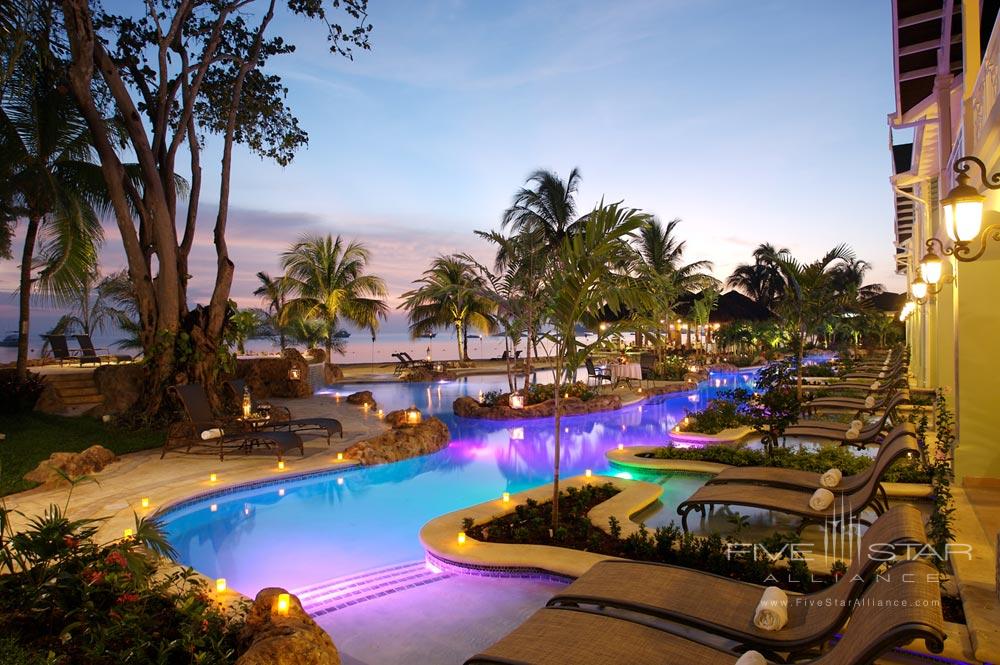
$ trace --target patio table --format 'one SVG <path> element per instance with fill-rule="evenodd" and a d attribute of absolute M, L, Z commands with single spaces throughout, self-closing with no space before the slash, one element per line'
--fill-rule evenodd
<path fill-rule="evenodd" d="M 638 380 L 641 384 L 642 378 L 642 369 L 640 364 L 636 362 L 629 362 L 622 364 L 610 364 L 608 367 L 609 373 L 613 380 L 615 387 L 624 381 L 631 389 L 631 380 Z"/>

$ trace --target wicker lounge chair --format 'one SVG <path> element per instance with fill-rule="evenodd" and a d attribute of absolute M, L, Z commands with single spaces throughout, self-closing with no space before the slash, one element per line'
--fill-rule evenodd
<path fill-rule="evenodd" d="M 880 483 L 885 471 L 895 458 L 881 456 L 873 462 L 870 475 L 864 484 L 850 492 L 837 495 L 833 503 L 824 510 L 818 511 L 810 507 L 809 500 L 814 490 L 764 486 L 740 483 L 707 484 L 698 489 L 687 499 L 679 504 L 677 511 L 681 515 L 683 530 L 688 531 L 687 521 L 690 512 L 695 511 L 704 515 L 707 507 L 710 511 L 716 506 L 745 506 L 785 513 L 802 518 L 799 530 L 812 523 L 821 524 L 826 522 L 854 518 L 863 525 L 868 521 L 860 517 L 866 509 L 871 508 L 877 516 L 881 514 L 889 507 L 883 503 L 885 493 L 881 491 Z M 913 437 L 908 433 L 904 437 Z"/>
<path fill-rule="evenodd" d="M 255 428 L 254 424 L 237 419 L 219 419 L 212 411 L 208 397 L 203 387 L 197 384 L 175 385 L 169 390 L 180 402 L 185 416 L 184 420 L 174 423 L 168 429 L 167 435 L 161 454 L 161 460 L 169 450 L 180 450 L 192 454 L 218 454 L 221 461 L 227 452 L 243 452 L 248 454 L 256 444 L 274 448 L 279 460 L 289 451 L 296 449 L 304 456 L 304 446 L 298 434 L 289 431 L 280 432 Z"/>
<path fill-rule="evenodd" d="M 258 410 L 259 406 L 264 406 L 270 413 L 270 422 L 261 429 L 285 429 L 292 432 L 317 431 L 325 433 L 328 446 L 331 445 L 331 437 L 336 433 L 343 439 L 343 425 L 338 419 L 324 417 L 302 418 L 293 419 L 288 408 L 271 405 L 265 402 L 254 402 L 254 411 Z M 240 403 L 246 384 L 243 379 L 231 379 L 226 382 L 227 387 L 234 398 Z"/>
<path fill-rule="evenodd" d="M 73 363 L 81 365 L 86 364 L 100 364 L 101 358 L 95 353 L 87 355 L 82 354 L 78 351 L 74 352 L 69 349 L 67 336 L 58 334 L 41 335 L 41 337 L 47 341 L 53 357 L 62 366 L 68 363 Z"/>
<path fill-rule="evenodd" d="M 567 608 L 550 608 L 538 611 L 520 626 L 485 651 L 469 659 L 466 664 L 495 663 L 505 665 L 608 665 L 616 662 L 634 665 L 734 665 L 740 653 L 697 640 L 697 634 L 677 635 L 650 626 L 616 617 Z M 895 566 L 893 575 L 875 581 L 863 595 L 842 638 L 823 655 L 809 662 L 818 665 L 869 665 L 888 650 L 922 639 L 929 652 L 938 653 L 943 649 L 945 634 L 938 583 L 930 579 L 934 569 L 922 561 L 908 561 Z M 716 607 L 724 607 L 728 600 L 723 599 Z M 666 598 L 674 597 L 674 592 L 666 591 Z"/>
<path fill-rule="evenodd" d="M 847 621 L 853 604 L 876 574 L 881 572 L 886 562 L 866 554 L 874 547 L 903 544 L 925 546 L 927 541 L 920 512 L 912 506 L 900 505 L 882 515 L 863 536 L 858 551 L 867 555 L 854 557 L 845 575 L 826 589 L 802 596 L 789 594 L 788 621 L 780 631 L 767 631 L 757 628 L 751 620 L 765 587 L 679 566 L 616 559 L 600 562 L 550 600 L 548 606 L 574 606 L 598 613 L 603 611 L 636 613 L 696 628 L 737 642 L 740 646 L 764 652 L 798 652 L 818 646 L 834 635 Z"/>
<path fill-rule="evenodd" d="M 722 471 L 707 482 L 708 485 L 732 483 L 744 483 L 805 490 L 812 492 L 819 487 L 821 474 L 793 469 L 766 467 L 731 467 Z M 894 460 L 908 456 L 919 455 L 921 451 L 912 425 L 906 423 L 900 427 L 894 429 L 892 435 L 887 437 L 880 447 L 872 465 L 860 473 L 843 477 L 837 487 L 829 489 L 835 494 L 845 494 L 853 492 L 863 486 L 875 470 L 878 460 L 888 457 Z M 883 494 L 883 501 L 888 502 Z"/>
<path fill-rule="evenodd" d="M 804 402 L 801 409 L 805 414 L 821 410 L 851 410 L 868 413 L 885 410 L 891 399 L 898 394 L 902 394 L 904 402 L 909 399 L 908 387 L 904 378 L 893 382 L 880 385 L 879 389 L 872 391 L 869 386 L 865 388 L 866 395 L 862 397 L 853 397 L 845 395 L 836 395 L 820 397 Z M 867 407 L 867 397 L 872 397 L 874 403 L 871 407 Z"/>
<path fill-rule="evenodd" d="M 896 409 L 905 400 L 901 393 L 891 398 L 881 416 L 874 422 L 863 425 L 856 438 L 847 438 L 851 424 L 837 421 L 815 420 L 801 420 L 797 423 L 786 428 L 784 435 L 803 438 L 816 438 L 840 442 L 844 445 L 853 445 L 859 447 L 878 442 L 878 436 L 884 430 L 890 419 L 896 413 Z"/>

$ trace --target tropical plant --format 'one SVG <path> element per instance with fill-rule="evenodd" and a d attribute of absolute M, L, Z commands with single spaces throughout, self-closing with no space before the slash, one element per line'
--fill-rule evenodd
<path fill-rule="evenodd" d="M 70 300 L 83 289 L 96 268 L 98 246 L 102 240 L 100 217 L 107 209 L 109 201 L 100 166 L 96 162 L 89 129 L 74 102 L 48 67 L 35 66 L 37 58 L 24 56 L 15 75 L 7 83 L 0 104 L 0 173 L 4 176 L 0 186 L 0 206 L 6 219 L 21 218 L 26 220 L 19 278 L 19 341 L 17 351 L 17 373 L 22 379 L 26 376 L 32 293 L 40 293 L 59 302 Z"/>
<path fill-rule="evenodd" d="M 666 278 L 669 283 L 673 285 L 675 294 L 688 293 L 718 288 L 721 284 L 710 272 L 713 266 L 711 261 L 701 260 L 683 264 L 686 241 L 679 240 L 674 233 L 681 219 L 673 219 L 664 226 L 658 219 L 652 218 L 639 232 L 635 243 L 640 259 L 639 270 L 646 274 L 655 274 Z"/>
<path fill-rule="evenodd" d="M 287 327 L 287 333 L 290 339 L 297 343 L 302 344 L 308 349 L 321 348 L 328 348 L 340 354 L 346 353 L 346 344 L 341 338 L 336 336 L 336 331 L 331 331 L 327 323 L 320 319 L 314 318 L 296 317 L 291 319 Z"/>
<path fill-rule="evenodd" d="M 225 338 L 230 348 L 235 347 L 239 354 L 246 354 L 245 341 L 271 336 L 272 331 L 267 322 L 268 315 L 260 309 L 240 309 L 232 302 L 232 313 L 227 321 Z"/>
<path fill-rule="evenodd" d="M 287 325 L 286 316 L 286 307 L 291 289 L 291 283 L 283 276 L 272 278 L 267 272 L 258 272 L 256 275 L 261 284 L 258 288 L 254 290 L 253 295 L 260 297 L 264 305 L 268 323 L 278 338 L 280 349 L 286 349 L 286 338 L 285 329 Z"/>
<path fill-rule="evenodd" d="M 333 350 L 337 350 L 333 342 L 342 320 L 375 332 L 387 315 L 386 288 L 382 277 L 366 274 L 371 252 L 359 241 L 346 242 L 339 236 L 328 236 L 304 236 L 281 256 L 289 291 L 296 296 L 287 303 L 287 316 L 323 321 L 328 331 L 324 344 L 328 359 Z"/>
<path fill-rule="evenodd" d="M 496 325 L 494 315 L 498 306 L 486 295 L 487 284 L 477 271 L 476 266 L 461 255 L 448 255 L 435 258 L 419 280 L 414 282 L 418 287 L 402 294 L 403 301 L 402 308 L 407 311 L 411 336 L 415 338 L 438 329 L 455 327 L 459 359 L 468 360 L 467 347 L 467 334 L 471 328 L 486 334 L 492 332 Z"/>
<path fill-rule="evenodd" d="M 954 518 L 955 508 L 951 485 L 954 480 L 954 470 L 953 465 L 955 440 L 954 429 L 954 420 L 943 391 L 939 388 L 935 394 L 935 441 L 933 445 L 933 452 L 928 452 L 928 464 L 930 468 L 933 492 L 933 509 L 927 525 L 928 538 L 938 554 L 937 561 L 943 565 L 947 560 L 946 556 L 948 543 L 954 540 Z M 923 443 L 927 427 L 926 422 L 927 415 L 923 413 L 919 432 Z"/>
<path fill-rule="evenodd" d="M 779 259 L 786 258 L 790 255 L 789 250 L 784 248 L 779 249 L 768 243 L 763 243 L 753 251 L 754 263 L 750 264 L 739 264 L 727 281 L 727 285 L 742 292 L 762 306 L 769 309 L 780 299 L 784 292 L 785 283 L 779 263 Z"/>
<path fill-rule="evenodd" d="M 554 382 L 554 437 L 553 530 L 558 522 L 558 508 L 561 423 L 560 386 L 564 376 L 573 376 L 591 350 L 622 330 L 628 323 L 625 319 L 603 326 L 594 325 L 605 311 L 620 312 L 628 310 L 635 311 L 650 307 L 651 292 L 631 273 L 636 259 L 630 241 L 649 220 L 649 215 L 617 203 L 605 205 L 603 201 L 580 224 L 578 233 L 564 236 L 557 251 L 548 263 L 545 279 L 545 318 L 551 328 L 544 335 L 553 343 L 555 363 Z M 584 342 L 577 338 L 577 325 L 582 323 L 598 331 L 593 342 Z"/>
<path fill-rule="evenodd" d="M 84 278 L 83 283 L 72 293 L 71 312 L 62 316 L 47 334 L 71 334 L 78 331 L 88 335 L 93 335 L 120 328 L 127 327 L 131 320 L 129 311 L 121 304 L 121 279 L 127 280 L 127 276 L 121 272 L 101 277 L 100 273 L 95 271 Z"/>
<path fill-rule="evenodd" d="M 801 403 L 797 393 L 791 386 L 791 381 L 794 371 L 788 361 L 775 361 L 767 365 L 758 372 L 755 378 L 755 386 L 752 392 L 742 388 L 732 391 L 731 397 L 739 406 L 739 410 L 745 415 L 747 424 L 760 434 L 762 443 L 769 457 L 779 443 L 784 437 L 786 429 L 797 422 L 801 407 Z"/>

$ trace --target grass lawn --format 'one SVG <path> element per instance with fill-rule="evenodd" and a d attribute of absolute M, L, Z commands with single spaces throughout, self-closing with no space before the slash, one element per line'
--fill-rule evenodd
<path fill-rule="evenodd" d="M 0 425 L 0 432 L 6 434 L 6 441 L 0 441 L 0 496 L 29 489 L 37 485 L 23 480 L 23 476 L 54 452 L 79 452 L 95 444 L 102 445 L 117 454 L 122 454 L 162 446 L 164 435 L 163 431 L 128 431 L 115 429 L 96 419 L 85 417 L 65 417 L 33 412 L 6 417 Z"/>

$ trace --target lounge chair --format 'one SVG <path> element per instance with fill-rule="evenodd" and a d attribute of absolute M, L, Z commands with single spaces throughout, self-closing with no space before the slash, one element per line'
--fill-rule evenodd
<path fill-rule="evenodd" d="M 170 424 L 161 454 L 161 460 L 168 451 L 183 449 L 188 454 L 218 454 L 221 461 L 226 453 L 241 451 L 248 454 L 256 443 L 269 447 L 273 446 L 279 460 L 290 450 L 298 449 L 304 456 L 304 447 L 300 436 L 292 431 L 282 432 L 255 428 L 254 424 L 237 419 L 218 419 L 212 411 L 208 396 L 203 387 L 198 384 L 172 386 L 169 390 L 179 401 L 185 416 L 184 420 Z"/>
<path fill-rule="evenodd" d="M 865 397 L 831 396 L 818 398 L 803 403 L 802 412 L 811 414 L 820 411 L 832 410 L 841 411 L 845 410 L 860 413 L 872 413 L 885 410 L 894 396 L 900 395 L 905 403 L 909 398 L 909 394 L 905 384 L 897 385 L 871 392 Z M 870 396 L 871 402 L 867 401 Z"/>
<path fill-rule="evenodd" d="M 412 362 L 405 359 L 402 354 L 397 352 L 397 353 L 390 354 L 397 359 L 397 363 L 394 369 L 394 375 L 399 375 L 412 366 Z"/>
<path fill-rule="evenodd" d="M 497 357 L 490 358 L 491 361 L 506 361 L 510 358 L 510 354 L 509 350 L 505 349 L 501 355 Z"/>
<path fill-rule="evenodd" d="M 852 445 L 860 448 L 866 445 L 878 442 L 878 436 L 884 429 L 896 412 L 896 408 L 905 400 L 902 394 L 897 394 L 887 403 L 886 408 L 876 421 L 863 425 L 856 437 L 849 438 L 850 424 L 838 421 L 816 420 L 801 420 L 797 423 L 786 428 L 783 435 L 804 438 L 815 438 L 841 442 L 842 445 Z"/>
<path fill-rule="evenodd" d="M 343 425 L 338 419 L 324 417 L 302 418 L 293 419 L 289 409 L 264 402 L 254 402 L 254 410 L 263 405 L 270 413 L 270 423 L 263 428 L 268 429 L 286 429 L 292 432 L 315 431 L 325 432 L 327 443 L 331 446 L 331 436 L 337 434 L 343 439 Z M 231 379 L 226 382 L 227 387 L 237 403 L 241 402 L 246 383 L 243 379 Z"/>
<path fill-rule="evenodd" d="M 67 363 L 75 363 L 81 365 L 89 363 L 92 364 L 100 364 L 101 358 L 95 353 L 85 355 L 80 352 L 74 352 L 69 349 L 67 337 L 65 335 L 53 334 L 49 334 L 40 336 L 47 341 L 52 355 L 59 363 L 62 366 Z"/>
<path fill-rule="evenodd" d="M 811 492 L 820 487 L 821 474 L 807 471 L 761 466 L 763 467 L 731 467 L 725 469 L 708 481 L 707 485 L 734 483 L 752 484 L 803 490 Z M 843 477 L 837 486 L 829 489 L 835 494 L 848 494 L 864 486 L 875 471 L 881 458 L 888 458 L 892 461 L 905 457 L 921 454 L 914 427 L 907 422 L 898 428 L 882 443 L 872 464 L 862 472 Z M 883 502 L 887 504 L 887 497 L 882 493 Z"/>
<path fill-rule="evenodd" d="M 877 516 L 883 513 L 889 507 L 883 503 L 884 497 L 880 484 L 885 471 L 896 458 L 887 456 L 880 456 L 873 462 L 870 474 L 863 484 L 852 491 L 836 495 L 833 503 L 823 510 L 815 510 L 808 504 L 814 490 L 764 486 L 741 483 L 707 484 L 698 489 L 687 499 L 679 504 L 677 510 L 681 516 L 683 530 L 688 531 L 687 521 L 690 512 L 695 511 L 703 514 L 717 506 L 744 506 L 784 513 L 802 518 L 799 531 L 809 525 L 854 518 L 863 525 L 868 521 L 860 517 L 866 509 L 871 508 Z M 909 433 L 900 438 L 907 437 L 914 438 Z"/>
<path fill-rule="evenodd" d="M 493 663 L 505 665 L 606 665 L 619 662 L 634 665 L 734 665 L 740 654 L 736 649 L 728 650 L 698 639 L 696 634 L 678 635 L 645 624 L 603 614 L 596 614 L 577 609 L 548 607 L 538 611 L 516 629 L 483 652 L 466 661 L 466 665 Z M 875 581 L 863 594 L 841 639 L 823 655 L 809 662 L 818 665 L 869 665 L 890 649 L 922 639 L 929 652 L 941 653 L 946 637 L 938 584 L 933 577 L 934 569 L 923 561 L 907 561 L 894 566 L 892 575 Z M 664 598 L 670 599 L 678 595 L 672 590 L 666 590 Z M 727 600 L 715 606 L 724 611 Z M 784 662 L 774 656 L 768 663 Z"/>
<path fill-rule="evenodd" d="M 883 514 L 863 535 L 858 550 L 865 556 L 855 556 L 846 572 L 837 582 L 822 590 L 801 596 L 789 594 L 788 621 L 780 631 L 767 631 L 757 628 L 751 620 L 765 587 L 679 566 L 619 559 L 601 561 L 547 602 L 549 606 L 573 606 L 600 613 L 606 609 L 639 614 L 688 626 L 734 641 L 744 647 L 762 651 L 797 652 L 821 645 L 835 634 L 847 621 L 854 602 L 885 564 L 880 548 L 904 544 L 925 547 L 927 540 L 920 511 L 910 505 L 900 505 Z M 868 555 L 880 547 L 878 557 Z"/>
<path fill-rule="evenodd" d="M 133 360 L 132 355 L 122 354 L 112 354 L 109 348 L 95 348 L 93 343 L 89 334 L 76 334 L 72 336 L 76 339 L 82 356 L 90 357 L 94 356 L 112 359 L 116 362 L 129 362 Z M 97 353 L 102 350 L 104 354 Z"/>
<path fill-rule="evenodd" d="M 609 372 L 604 369 L 596 368 L 593 361 L 589 356 L 585 360 L 585 364 L 587 372 L 587 377 L 588 385 L 592 379 L 599 388 L 601 383 L 605 381 L 611 384 L 612 378 Z"/>

